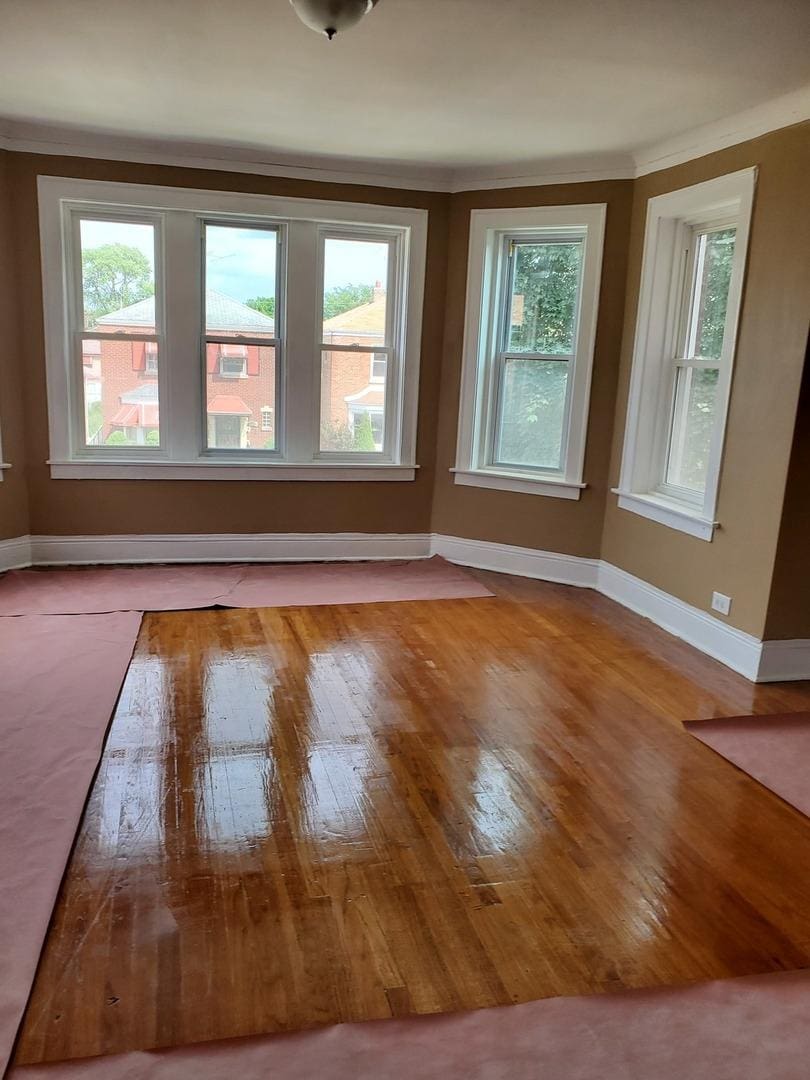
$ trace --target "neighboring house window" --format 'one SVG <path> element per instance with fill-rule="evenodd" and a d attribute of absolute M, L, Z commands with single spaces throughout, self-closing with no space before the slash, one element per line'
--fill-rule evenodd
<path fill-rule="evenodd" d="M 369 378 L 371 382 L 377 382 L 381 383 L 385 382 L 387 361 L 387 357 L 385 353 L 379 353 L 375 352 L 372 355 Z"/>
<path fill-rule="evenodd" d="M 219 367 L 220 375 L 225 378 L 247 378 L 247 350 L 246 346 L 220 345 Z"/>
<path fill-rule="evenodd" d="M 156 343 L 148 341 L 145 345 L 145 372 L 148 374 L 157 374 L 158 370 L 158 351 Z"/>
<path fill-rule="evenodd" d="M 458 448 L 455 483 L 578 499 L 583 487 L 583 464 L 600 279 L 605 213 L 604 204 L 472 212 Z"/>
<path fill-rule="evenodd" d="M 152 477 L 413 480 L 427 213 L 417 210 L 41 177 L 38 182 L 45 299 L 51 472 L 52 477 Z M 346 402 L 371 390 L 376 429 L 356 435 Z"/>
<path fill-rule="evenodd" d="M 616 490 L 620 507 L 705 540 L 713 538 L 723 448 L 756 171 L 751 168 L 649 200 L 629 402 L 620 482 Z"/>

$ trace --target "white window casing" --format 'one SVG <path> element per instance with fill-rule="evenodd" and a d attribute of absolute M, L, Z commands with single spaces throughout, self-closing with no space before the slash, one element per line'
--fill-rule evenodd
<path fill-rule="evenodd" d="M 471 211 L 471 218 L 457 452 L 454 479 L 456 484 L 536 494 L 578 500 L 585 485 L 583 473 L 589 402 L 600 285 L 606 213 L 606 204 L 581 205 Z M 566 362 L 567 377 L 561 429 L 559 466 L 513 465 L 498 461 L 495 433 L 506 351 L 503 343 L 509 332 L 511 305 L 509 258 L 510 244 L 574 242 L 582 245 L 577 304 L 573 327 L 573 345 L 570 355 L 521 354 L 521 358 Z"/>
<path fill-rule="evenodd" d="M 620 508 L 710 542 L 717 526 L 717 503 L 757 169 L 751 168 L 658 196 L 649 200 L 622 460 L 619 484 L 614 490 Z M 698 355 L 694 345 L 699 267 L 695 264 L 701 236 L 724 229 L 735 229 L 735 235 L 720 356 L 707 360 Z M 690 489 L 675 486 L 667 474 L 674 441 L 686 438 L 679 379 L 689 368 L 693 373 L 707 367 L 718 373 L 705 463 L 705 482 Z"/>
<path fill-rule="evenodd" d="M 344 480 L 411 480 L 415 474 L 416 423 L 428 212 L 416 209 L 49 177 L 38 177 L 48 396 L 51 477 L 58 478 Z M 76 231 L 79 218 L 91 217 L 155 225 L 155 330 L 139 337 L 157 340 L 160 446 L 85 445 L 81 356 L 76 344 L 83 329 L 76 306 L 81 287 L 81 254 Z M 206 449 L 204 286 L 203 228 L 213 222 L 279 230 L 279 263 L 276 280 L 276 362 L 275 449 Z M 379 453 L 321 453 L 319 443 L 322 294 L 322 237 L 326 235 L 381 239 L 390 245 L 385 397 L 385 446 Z M 124 341 L 139 340 L 137 333 L 109 335 Z"/>

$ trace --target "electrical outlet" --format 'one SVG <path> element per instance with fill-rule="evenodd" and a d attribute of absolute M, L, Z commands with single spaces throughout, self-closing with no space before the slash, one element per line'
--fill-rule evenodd
<path fill-rule="evenodd" d="M 712 600 L 711 605 L 712 609 L 724 615 L 729 615 L 732 601 L 731 598 L 721 593 L 715 591 L 712 595 Z"/>

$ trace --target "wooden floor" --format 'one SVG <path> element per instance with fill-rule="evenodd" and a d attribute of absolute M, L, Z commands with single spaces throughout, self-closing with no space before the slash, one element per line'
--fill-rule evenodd
<path fill-rule="evenodd" d="M 670 984 L 810 965 L 810 822 L 686 733 L 682 719 L 809 708 L 810 684 L 757 688 L 595 593 L 481 573 L 499 596 L 483 599 L 292 609 L 204 611 L 147 615 L 61 896 L 17 1050 L 18 1064 L 356 1020 L 488 1006 L 544 997 Z"/>

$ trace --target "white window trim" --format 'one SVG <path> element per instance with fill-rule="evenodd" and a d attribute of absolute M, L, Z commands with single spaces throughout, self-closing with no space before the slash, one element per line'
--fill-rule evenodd
<path fill-rule="evenodd" d="M 618 488 L 613 488 L 620 508 L 708 542 L 721 522 L 716 519 L 720 477 L 739 322 L 757 169 L 750 168 L 652 198 L 648 204 L 643 259 L 622 461 Z M 734 218 L 736 226 L 735 252 L 729 291 L 721 371 L 718 383 L 717 416 L 703 501 L 679 499 L 661 491 L 661 419 L 663 415 L 663 375 L 677 330 L 677 308 L 680 290 L 683 232 L 699 222 L 725 217 Z"/>
<path fill-rule="evenodd" d="M 452 471 L 455 484 L 499 489 L 576 500 L 584 488 L 583 473 L 594 347 L 597 322 L 606 211 L 606 204 L 581 205 L 471 211 L 468 271 L 456 465 Z M 585 235 L 580 297 L 580 308 L 563 440 L 562 467 L 558 470 L 507 468 L 486 464 L 484 430 L 487 422 L 485 400 L 488 371 L 498 319 L 499 261 L 502 235 L 524 232 L 529 235 L 546 230 L 571 231 L 572 235 Z"/>
<path fill-rule="evenodd" d="M 428 211 L 418 209 L 155 186 L 53 177 L 38 177 L 50 446 L 49 464 L 52 478 L 331 480 L 412 480 L 415 476 L 416 429 Z M 390 454 L 346 458 L 268 459 L 268 451 L 204 451 L 203 372 L 197 355 L 180 357 L 172 342 L 201 336 L 202 280 L 197 282 L 192 294 L 174 297 L 166 327 L 167 356 L 174 355 L 175 371 L 171 362 L 160 365 L 162 399 L 168 403 L 161 415 L 171 414 L 172 431 L 161 422 L 161 447 L 147 451 L 81 452 L 76 433 L 71 428 L 77 389 L 71 367 L 68 334 L 64 210 L 66 204 L 88 205 L 103 213 L 106 206 L 130 207 L 139 212 L 185 210 L 204 220 L 231 215 L 267 223 L 310 222 L 313 245 L 321 228 L 396 231 L 400 248 L 397 286 L 406 296 L 401 307 L 399 393 L 388 397 L 392 404 Z M 304 408 L 293 411 L 288 397 L 288 426 L 301 422 L 314 437 L 319 396 L 315 391 L 320 372 L 320 351 L 308 332 L 313 323 L 311 308 L 320 287 L 307 267 L 291 258 L 286 269 L 287 292 L 301 300 L 287 311 L 288 350 L 298 341 L 300 352 L 311 352 L 311 364 L 294 365 L 312 391 Z M 188 243 L 197 243 L 191 215 Z M 193 385 L 195 393 L 180 401 L 181 393 Z M 164 254 L 170 265 L 171 250 Z"/>

